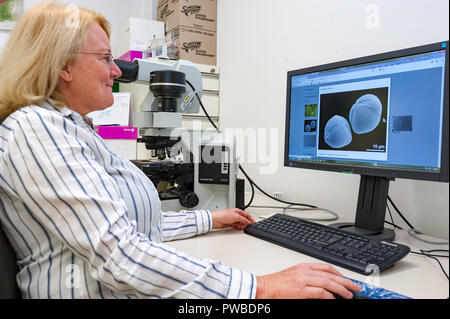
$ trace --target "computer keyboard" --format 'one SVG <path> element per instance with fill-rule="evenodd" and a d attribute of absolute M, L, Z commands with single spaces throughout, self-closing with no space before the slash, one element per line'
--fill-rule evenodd
<path fill-rule="evenodd" d="M 407 246 L 391 242 L 375 240 L 368 237 L 351 233 L 342 229 L 338 229 L 312 222 L 288 215 L 280 214 L 275 214 L 270 217 L 246 227 L 244 231 L 248 234 L 280 245 L 310 256 L 359 273 L 367 275 L 376 271 L 380 272 L 388 268 L 408 254 L 411 249 Z"/>

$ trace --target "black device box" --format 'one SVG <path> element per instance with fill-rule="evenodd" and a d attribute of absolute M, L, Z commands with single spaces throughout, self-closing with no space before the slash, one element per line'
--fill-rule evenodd
<path fill-rule="evenodd" d="M 210 184 L 229 184 L 230 180 L 229 163 L 229 147 L 220 145 L 219 146 L 201 145 L 201 160 L 198 167 L 199 167 L 198 175 L 199 183 Z"/>

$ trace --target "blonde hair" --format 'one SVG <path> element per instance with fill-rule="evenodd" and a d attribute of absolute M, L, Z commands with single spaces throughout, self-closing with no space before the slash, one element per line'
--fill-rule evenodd
<path fill-rule="evenodd" d="M 0 120 L 20 108 L 31 104 L 40 105 L 47 97 L 55 100 L 58 105 L 63 105 L 64 101 L 56 89 L 60 72 L 64 66 L 76 61 L 75 52 L 79 51 L 83 43 L 88 26 L 93 22 L 97 22 L 110 38 L 110 25 L 103 15 L 74 5 L 68 5 L 51 2 L 44 2 L 36 5 L 26 12 L 17 23 L 14 29 L 11 33 L 0 60 Z"/>

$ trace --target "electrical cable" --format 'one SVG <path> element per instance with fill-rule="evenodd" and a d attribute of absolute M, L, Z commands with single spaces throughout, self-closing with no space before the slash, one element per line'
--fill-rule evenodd
<path fill-rule="evenodd" d="M 392 227 L 402 230 L 404 229 L 399 226 L 395 224 L 385 220 L 384 222 L 388 224 L 389 225 L 394 226 Z"/>
<path fill-rule="evenodd" d="M 249 206 L 250 208 L 250 206 L 253 201 L 255 193 L 253 184 L 251 183 L 249 183 L 251 187 L 251 197 L 248 204 L 244 206 L 244 210 L 246 210 Z"/>
<path fill-rule="evenodd" d="M 303 219 L 311 221 L 335 221 L 339 219 L 339 215 L 334 212 L 330 210 L 318 207 L 316 208 L 290 207 L 295 205 L 289 205 L 285 207 L 277 206 L 267 206 L 253 205 L 249 207 L 256 208 L 264 208 L 279 209 L 283 209 L 282 214 L 286 214 L 286 210 L 308 211 L 313 210 L 320 210 L 325 211 L 330 213 L 335 217 L 329 218 L 301 218 Z"/>
<path fill-rule="evenodd" d="M 449 258 L 449 254 L 448 256 L 449 250 L 447 249 L 433 249 L 431 250 L 421 250 L 424 252 L 430 255 L 431 256 L 436 257 Z M 429 253 L 434 253 L 436 252 L 445 252 L 448 254 L 446 255 L 441 255 L 431 254 Z"/>
<path fill-rule="evenodd" d="M 186 78 L 186 82 L 191 88 L 194 92 L 201 107 L 206 116 L 214 128 L 220 133 L 220 131 L 214 122 L 210 117 L 203 104 L 196 90 L 192 84 Z"/>
<path fill-rule="evenodd" d="M 447 241 L 432 241 L 422 238 L 416 235 L 427 235 L 415 229 L 410 229 L 407 231 L 410 236 L 418 240 L 429 244 L 438 245 L 447 245 L 450 243 Z"/>
<path fill-rule="evenodd" d="M 273 200 L 290 205 L 310 207 L 311 208 L 318 208 L 317 206 L 306 204 L 300 203 L 296 203 L 282 200 L 274 197 L 270 195 L 259 187 L 248 175 L 244 169 L 241 164 L 239 164 L 239 168 L 244 175 L 245 176 L 252 187 L 252 196 L 249 203 L 244 207 L 246 208 L 250 206 L 254 198 L 254 187 L 255 187 L 265 195 Z M 186 80 L 186 82 L 194 92 L 201 107 L 206 116 L 212 125 L 217 131 L 219 133 L 221 132 L 220 131 L 211 118 L 207 112 L 195 88 L 194 87 L 190 82 L 191 81 Z"/>
<path fill-rule="evenodd" d="M 295 205 L 288 205 L 287 207 L 283 208 L 283 214 L 285 214 L 286 210 L 290 209 L 293 210 L 303 211 L 320 210 L 325 211 L 333 215 L 335 217 L 329 218 L 302 218 L 311 221 L 335 221 L 339 219 L 339 215 L 334 212 L 330 210 L 318 207 L 316 208 L 300 208 L 290 207 Z"/>
<path fill-rule="evenodd" d="M 388 194 L 388 199 L 391 204 L 395 210 L 396 210 L 399 215 L 411 229 L 415 229 L 407 220 L 400 211 L 397 207 L 392 200 Z"/>
<path fill-rule="evenodd" d="M 388 200 L 397 212 L 410 228 L 407 232 L 410 236 L 418 240 L 429 244 L 440 245 L 448 245 L 448 241 L 446 242 L 442 242 L 430 241 L 423 238 L 419 238 L 418 236 L 415 236 L 415 234 L 423 234 L 412 226 L 401 213 L 395 204 L 394 204 L 392 199 L 388 195 Z M 436 261 L 439 265 L 447 280 L 449 280 L 449 276 L 446 272 L 441 263 L 437 258 L 449 258 L 449 255 L 435 255 L 430 253 L 439 251 L 440 252 L 448 252 L 448 250 L 431 250 L 427 251 L 421 249 L 420 252 L 411 251 L 412 254 L 422 255 L 432 259 Z M 386 223 L 391 224 L 394 228 L 398 228 L 403 230 L 402 228 L 394 224 L 391 212 L 388 203 L 386 205 L 391 216 L 392 223 L 385 221 Z"/>
<path fill-rule="evenodd" d="M 391 225 L 395 225 L 391 211 L 388 204 L 386 202 L 386 206 L 388 210 L 391 220 L 390 226 Z"/>
<path fill-rule="evenodd" d="M 420 252 L 417 252 L 411 251 L 412 254 L 422 255 L 432 259 L 436 261 L 440 267 L 445 276 L 446 276 L 447 280 L 450 280 L 448 275 L 445 270 L 438 258 L 438 257 L 443 258 L 449 258 L 449 256 L 447 255 L 438 255 L 430 254 L 430 252 L 440 251 L 444 251 L 448 252 L 448 250 L 429 250 L 429 251 L 420 249 Z"/>
<path fill-rule="evenodd" d="M 405 223 L 411 228 L 406 231 L 409 235 L 417 240 L 421 241 L 428 244 L 439 245 L 447 245 L 450 243 L 447 241 L 433 241 L 422 238 L 417 235 L 427 235 L 422 232 L 414 228 L 403 215 L 388 194 L 388 199 L 391 204 L 395 210 L 396 210 L 399 215 L 405 222 Z M 389 211 L 389 207 L 388 205 L 388 209 Z"/>
<path fill-rule="evenodd" d="M 389 207 L 388 203 L 386 203 L 386 206 L 388 210 L 391 220 L 391 222 L 390 222 L 386 220 L 383 222 L 390 225 L 394 227 L 394 229 L 396 228 L 402 230 L 403 230 L 403 228 L 395 224 L 394 220 L 393 219 L 392 213 Z"/>
<path fill-rule="evenodd" d="M 283 200 L 276 198 L 270 195 L 259 187 L 248 175 L 242 167 L 240 164 L 239 167 L 244 175 L 246 176 L 247 180 L 251 183 L 261 192 L 266 196 L 276 201 L 290 205 L 301 206 L 303 206 L 313 208 L 318 208 L 318 207 L 313 205 L 301 203 L 296 203 Z"/>

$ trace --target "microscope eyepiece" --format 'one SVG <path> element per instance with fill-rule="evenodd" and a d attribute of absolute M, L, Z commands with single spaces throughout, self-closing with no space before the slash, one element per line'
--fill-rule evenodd
<path fill-rule="evenodd" d="M 137 77 L 139 69 L 139 65 L 137 63 L 125 61 L 124 60 L 114 59 L 114 63 L 118 66 L 122 73 L 121 77 L 115 79 L 116 82 L 129 83 L 130 83 L 135 81 Z"/>

